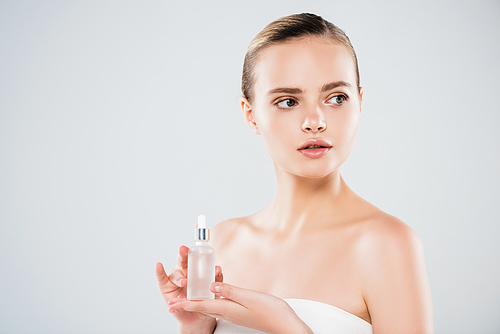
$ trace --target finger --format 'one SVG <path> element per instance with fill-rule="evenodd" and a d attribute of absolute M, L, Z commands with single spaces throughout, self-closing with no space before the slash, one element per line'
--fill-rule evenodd
<path fill-rule="evenodd" d="M 173 299 L 169 300 L 168 305 L 170 306 L 174 304 L 179 303 L 179 302 L 187 300 L 187 295 L 185 294 L 183 295 L 181 295 L 175 298 L 171 298 Z"/>
<path fill-rule="evenodd" d="M 173 270 L 169 276 L 170 281 L 174 284 L 179 287 L 185 287 L 187 284 L 187 278 L 185 277 L 183 272 L 182 272 L 179 269 Z"/>
<path fill-rule="evenodd" d="M 260 292 L 245 289 L 237 287 L 224 283 L 215 282 L 211 284 L 210 289 L 213 293 L 218 293 L 221 297 L 229 299 L 235 302 L 244 306 L 253 303 L 259 293 Z"/>
<path fill-rule="evenodd" d="M 220 266 L 216 266 L 215 271 L 216 276 L 215 277 L 215 282 L 219 282 L 219 283 L 223 282 L 223 277 L 222 270 Z M 220 297 L 221 296 L 217 293 L 214 294 L 215 299 L 219 299 Z"/>
<path fill-rule="evenodd" d="M 186 270 L 188 265 L 188 256 L 189 248 L 185 246 L 180 246 L 179 251 L 177 258 L 177 264 L 178 268 L 183 269 L 181 270 Z"/>
<path fill-rule="evenodd" d="M 220 266 L 216 266 L 215 269 L 215 282 L 223 282 L 223 277 L 222 268 Z"/>
<path fill-rule="evenodd" d="M 156 263 L 155 271 L 158 284 L 159 288 L 163 287 L 169 283 L 170 283 L 170 281 L 169 277 L 166 273 L 162 264 L 163 263 L 157 262 L 159 263 Z"/>
<path fill-rule="evenodd" d="M 197 312 L 216 318 L 222 318 L 232 309 L 230 314 L 234 314 L 236 310 L 233 308 L 238 308 L 242 309 L 242 306 L 232 301 L 228 300 L 220 299 L 216 300 L 192 301 L 185 299 L 182 300 L 178 298 L 176 300 L 169 304 L 169 312 L 174 313 L 180 311 Z"/>

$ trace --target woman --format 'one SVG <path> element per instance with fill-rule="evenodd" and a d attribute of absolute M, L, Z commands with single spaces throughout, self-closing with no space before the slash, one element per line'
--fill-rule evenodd
<path fill-rule="evenodd" d="M 218 333 L 372 333 L 433 333 L 432 308 L 421 243 L 413 230 L 398 219 L 382 211 L 356 195 L 342 179 L 339 169 L 352 150 L 359 121 L 363 91 L 360 86 L 356 55 L 348 38 L 342 30 L 318 16 L 311 14 L 296 14 L 274 21 L 255 37 L 246 53 L 243 72 L 241 105 L 245 119 L 251 129 L 262 138 L 273 161 L 277 180 L 277 192 L 274 201 L 260 211 L 247 217 L 232 219 L 219 224 L 212 230 L 212 244 L 217 253 L 216 281 L 210 288 L 221 298 L 208 301 L 188 301 L 185 297 L 187 258 L 187 247 L 180 247 L 177 266 L 167 276 L 161 264 L 157 264 L 156 271 L 160 290 L 178 322 L 180 333 Z M 225 272 L 223 283 L 221 266 Z"/>

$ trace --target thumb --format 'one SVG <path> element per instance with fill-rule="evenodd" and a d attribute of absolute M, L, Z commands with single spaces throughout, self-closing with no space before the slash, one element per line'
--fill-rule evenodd
<path fill-rule="evenodd" d="M 237 287 L 226 283 L 219 282 L 215 282 L 210 287 L 211 291 L 217 294 L 221 297 L 231 300 L 237 303 L 242 305 L 246 305 L 251 302 L 256 298 L 253 298 L 257 292 Z"/>

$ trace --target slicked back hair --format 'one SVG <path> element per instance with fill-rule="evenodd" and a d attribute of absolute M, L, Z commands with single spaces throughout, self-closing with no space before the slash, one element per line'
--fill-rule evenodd
<path fill-rule="evenodd" d="M 293 14 L 276 20 L 267 25 L 252 41 L 249 46 L 246 53 L 243 66 L 242 81 L 242 90 L 243 96 L 250 102 L 254 101 L 253 88 L 255 79 L 254 70 L 260 52 L 265 48 L 271 45 L 289 42 L 290 40 L 300 38 L 311 36 L 315 36 L 327 39 L 346 47 L 353 59 L 355 67 L 356 83 L 359 91 L 360 84 L 358 63 L 355 51 L 348 37 L 343 30 L 319 16 L 311 13 L 302 13 L 300 14 Z"/>

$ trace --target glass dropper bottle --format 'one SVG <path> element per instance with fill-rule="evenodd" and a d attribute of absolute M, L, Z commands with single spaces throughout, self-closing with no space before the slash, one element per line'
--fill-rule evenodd
<path fill-rule="evenodd" d="M 215 250 L 209 245 L 210 235 L 210 229 L 207 228 L 206 221 L 206 217 L 203 215 L 198 215 L 198 223 L 195 230 L 195 242 L 194 246 L 190 248 L 188 255 L 187 294 L 187 299 L 192 300 L 203 300 L 214 299 L 214 295 L 210 290 L 210 286 L 215 280 Z"/>

